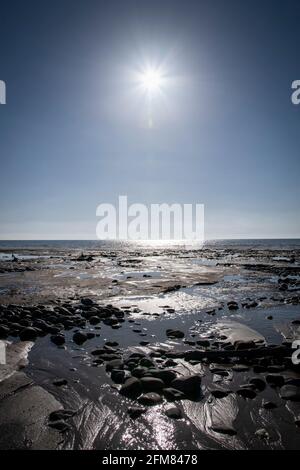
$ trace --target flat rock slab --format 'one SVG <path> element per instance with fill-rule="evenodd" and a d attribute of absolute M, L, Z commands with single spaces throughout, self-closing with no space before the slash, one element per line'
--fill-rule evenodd
<path fill-rule="evenodd" d="M 247 326 L 241 323 L 232 321 L 221 321 L 223 322 L 218 322 L 217 327 L 221 335 L 226 336 L 226 340 L 232 344 L 233 346 L 238 343 L 257 343 L 262 345 L 266 344 L 266 340 L 261 334 Z"/>
<path fill-rule="evenodd" d="M 11 376 L 15 371 L 24 367 L 27 365 L 27 358 L 28 354 L 32 347 L 34 343 L 27 341 L 23 342 L 13 343 L 6 342 L 6 365 L 0 365 L 0 384 L 4 380 Z"/>
<path fill-rule="evenodd" d="M 32 385 L 32 381 L 24 374 L 19 371 L 0 383 L 0 449 L 56 449 L 63 440 L 62 434 L 58 431 L 48 426 L 48 416 L 53 412 L 62 409 L 62 405 L 49 393 L 41 387 L 36 385 Z"/>

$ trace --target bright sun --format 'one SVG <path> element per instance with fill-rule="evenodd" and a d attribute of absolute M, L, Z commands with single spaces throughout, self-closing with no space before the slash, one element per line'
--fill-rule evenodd
<path fill-rule="evenodd" d="M 154 69 L 148 69 L 142 73 L 141 76 L 141 83 L 143 87 L 144 88 L 149 92 L 153 92 L 159 90 L 162 83 L 162 76 L 160 72 L 158 70 Z"/>

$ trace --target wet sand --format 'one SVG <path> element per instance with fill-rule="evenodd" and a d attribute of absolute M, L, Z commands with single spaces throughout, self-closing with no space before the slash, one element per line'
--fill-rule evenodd
<path fill-rule="evenodd" d="M 299 285 L 300 251 L 249 247 L 242 249 L 234 247 L 187 249 L 180 248 L 88 249 L 82 254 L 80 249 L 50 248 L 13 249 L 18 261 L 11 261 L 11 250 L 2 250 L 0 264 L 0 337 L 11 344 L 32 344 L 26 364 L 13 361 L 10 375 L 2 373 L 0 385 L 1 448 L 31 448 L 100 449 L 295 449 L 300 447 L 300 380 L 299 367 L 291 362 L 292 341 L 300 337 Z M 41 419 L 36 418 L 40 412 L 27 406 L 31 401 L 48 403 Z M 19 420 L 12 412 L 11 396 L 19 407 Z M 52 439 L 38 440 L 38 431 Z"/>

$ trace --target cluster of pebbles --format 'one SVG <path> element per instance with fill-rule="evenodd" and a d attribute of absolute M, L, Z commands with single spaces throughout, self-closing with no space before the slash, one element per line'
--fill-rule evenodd
<path fill-rule="evenodd" d="M 215 374 L 221 378 L 247 371 L 251 372 L 250 379 L 236 387 L 224 386 L 217 384 L 208 390 L 211 397 L 221 399 L 232 393 L 247 400 L 252 400 L 267 387 L 271 387 L 278 392 L 278 398 L 285 401 L 300 402 L 300 380 L 299 376 L 300 366 L 291 362 L 293 350 L 290 342 L 284 342 L 280 345 L 268 345 L 260 343 L 246 342 L 227 343 L 223 337 L 217 344 L 206 338 L 194 342 L 185 340 L 185 332 L 175 329 L 166 329 L 166 336 L 172 340 L 183 340 L 179 347 L 171 350 L 158 347 L 151 349 L 147 353 L 139 351 L 129 353 L 121 349 L 116 341 L 106 341 L 104 345 L 91 351 L 92 365 L 103 367 L 121 396 L 128 400 L 128 414 L 133 420 L 142 415 L 149 407 L 171 401 L 172 406 L 166 408 L 165 412 L 169 418 L 178 419 L 183 417 L 179 402 L 185 399 L 197 401 L 203 398 L 203 374 Z M 98 334 L 85 327 L 92 325 L 97 331 L 102 323 L 114 329 L 120 328 L 130 314 L 129 309 L 122 309 L 109 305 L 99 305 L 89 298 L 82 298 L 65 301 L 58 301 L 49 306 L 0 305 L 0 340 L 16 336 L 22 341 L 35 341 L 38 337 L 50 335 L 50 339 L 56 346 L 63 346 L 66 341 L 65 331 L 70 329 L 74 343 L 81 345 Z M 193 365 L 201 364 L 201 373 L 181 374 L 177 367 L 180 360 Z M 69 428 L 58 413 L 49 417 L 49 425 L 64 432 Z M 278 406 L 275 402 L 264 400 L 263 407 L 270 410 Z M 229 310 L 237 310 L 240 306 L 234 301 L 230 301 L 226 304 Z M 67 381 L 62 379 L 54 385 L 67 385 Z M 68 417 L 72 416 L 71 410 L 67 410 Z M 194 348 L 181 348 L 185 344 Z M 235 430 L 228 430 L 233 434 Z"/>
<path fill-rule="evenodd" d="M 71 330 L 75 328 L 73 339 L 76 344 L 83 344 L 86 340 L 94 337 L 95 333 L 81 331 L 77 329 L 85 328 L 88 322 L 92 325 L 96 325 L 101 322 L 114 328 L 119 328 L 124 320 L 125 312 L 111 305 L 104 306 L 100 306 L 88 298 L 84 298 L 78 303 L 72 303 L 71 301 L 49 306 L 39 305 L 34 306 L 10 305 L 0 305 L 0 339 L 5 339 L 9 337 L 18 337 L 22 341 L 35 341 L 37 337 L 41 337 L 50 334 L 52 342 L 58 345 L 63 345 L 65 342 L 64 330 Z"/>

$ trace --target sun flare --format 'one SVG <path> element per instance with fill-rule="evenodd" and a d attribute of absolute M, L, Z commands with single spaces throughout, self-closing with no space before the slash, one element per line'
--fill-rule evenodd
<path fill-rule="evenodd" d="M 159 90 L 162 84 L 162 76 L 159 70 L 155 69 L 149 68 L 142 73 L 140 78 L 142 87 L 147 91 L 150 92 L 154 92 Z"/>

